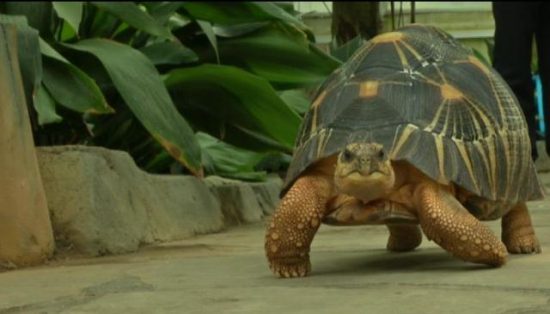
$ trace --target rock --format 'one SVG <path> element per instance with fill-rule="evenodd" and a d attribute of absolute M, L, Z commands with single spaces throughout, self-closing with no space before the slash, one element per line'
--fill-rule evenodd
<path fill-rule="evenodd" d="M 140 170 L 126 152 L 83 146 L 59 146 L 55 147 L 37 147 L 37 154 L 55 236 L 59 248 L 72 248 L 78 252 L 93 256 L 134 252 L 142 245 L 183 239 L 199 234 L 217 232 L 234 225 L 257 222 L 273 212 L 278 202 L 282 180 L 277 176 L 270 176 L 266 182 L 250 183 L 213 176 L 202 180 L 192 176 L 164 175 L 153 175 Z"/>
<path fill-rule="evenodd" d="M 278 204 L 280 200 L 279 195 L 283 184 L 283 180 L 279 176 L 275 175 L 269 175 L 267 182 L 255 183 L 250 183 L 250 185 L 254 191 L 257 197 L 258 202 L 261 208 L 264 215 L 265 216 L 271 215 L 274 211 Z"/>
<path fill-rule="evenodd" d="M 177 240 L 197 234 L 221 231 L 224 227 L 220 204 L 202 181 L 192 176 L 164 176 L 148 174 L 138 168 L 127 153 L 95 147 L 74 146 L 40 147 L 37 153 L 57 243 L 73 246 L 77 251 L 94 256 L 106 254 L 117 254 L 135 251 L 140 245 L 161 241 Z"/>
<path fill-rule="evenodd" d="M 205 183 L 209 186 L 211 191 L 217 196 L 220 202 L 222 211 L 224 214 L 225 220 L 225 224 L 229 226 L 240 225 L 240 224 L 257 222 L 261 220 L 263 216 L 262 208 L 257 199 L 254 191 L 250 185 L 240 181 L 214 176 L 210 176 L 205 179 Z"/>

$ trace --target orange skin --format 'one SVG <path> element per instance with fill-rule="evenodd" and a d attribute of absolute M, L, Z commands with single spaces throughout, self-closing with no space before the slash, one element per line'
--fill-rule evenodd
<path fill-rule="evenodd" d="M 267 227 L 265 242 L 266 255 L 272 272 L 281 277 L 299 277 L 308 275 L 311 270 L 309 255 L 310 245 L 321 223 L 348 225 L 359 224 L 387 224 L 390 233 L 387 248 L 392 251 L 409 251 L 421 244 L 422 236 L 418 223 L 427 237 L 455 256 L 465 261 L 498 267 L 506 263 L 507 253 L 537 253 L 541 251 L 525 203 L 514 205 L 502 218 L 502 241 L 496 237 L 492 231 L 464 208 L 460 202 L 470 195 L 450 185 L 445 186 L 432 180 L 407 163 L 391 161 L 385 157 L 381 145 L 375 144 L 351 144 L 339 155 L 326 158 L 304 172 L 296 181 L 282 200 Z M 390 219 L 397 217 L 407 223 L 394 223 L 381 217 L 388 212 L 392 213 Z"/>

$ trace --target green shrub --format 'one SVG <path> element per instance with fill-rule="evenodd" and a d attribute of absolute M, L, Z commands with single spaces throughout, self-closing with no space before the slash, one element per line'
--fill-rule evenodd
<path fill-rule="evenodd" d="M 308 100 L 301 89 L 314 87 L 336 68 L 341 62 L 316 48 L 312 32 L 287 8 L 268 2 L 3 2 L 0 6 L 0 23 L 17 25 L 19 56 L 26 95 L 37 145 L 58 145 L 73 144 L 96 145 L 129 152 L 140 167 L 155 173 L 181 172 L 199 175 L 214 174 L 260 181 L 264 175 L 258 165 L 285 165 L 292 151 L 296 135 Z"/>

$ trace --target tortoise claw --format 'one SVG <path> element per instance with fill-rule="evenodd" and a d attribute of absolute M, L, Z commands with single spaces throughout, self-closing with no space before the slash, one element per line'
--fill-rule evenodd
<path fill-rule="evenodd" d="M 541 247 L 534 230 L 526 205 L 523 203 L 516 206 L 502 218 L 502 239 L 509 253 L 516 254 L 524 254 L 541 253 Z"/>
<path fill-rule="evenodd" d="M 311 269 L 311 264 L 308 257 L 299 257 L 282 259 L 278 259 L 270 260 L 269 265 L 272 272 L 282 278 L 288 278 L 305 277 L 310 273 Z"/>
<path fill-rule="evenodd" d="M 541 253 L 541 247 L 539 242 L 534 233 L 525 235 L 505 240 L 505 244 L 509 253 L 514 254 L 524 254 Z"/>

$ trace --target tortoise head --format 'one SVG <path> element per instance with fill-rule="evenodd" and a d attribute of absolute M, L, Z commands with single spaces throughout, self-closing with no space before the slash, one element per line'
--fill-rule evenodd
<path fill-rule="evenodd" d="M 362 142 L 348 144 L 340 153 L 337 160 L 335 172 L 335 183 L 340 192 L 346 194 L 356 197 L 366 202 L 384 197 L 392 191 L 395 181 L 395 174 L 390 161 L 381 144 L 377 143 L 366 143 Z"/>

